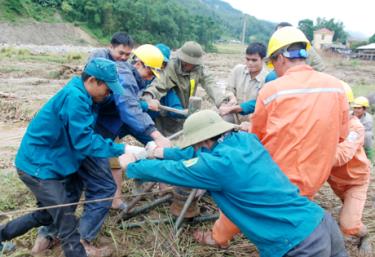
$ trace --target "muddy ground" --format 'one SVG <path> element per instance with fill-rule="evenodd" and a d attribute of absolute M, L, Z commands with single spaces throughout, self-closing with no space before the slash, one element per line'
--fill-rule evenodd
<path fill-rule="evenodd" d="M 0 49 L 0 177 L 0 212 L 30 208 L 35 205 L 32 197 L 15 175 L 13 164 L 15 154 L 23 134 L 28 123 L 38 109 L 55 93 L 65 84 L 69 77 L 81 67 L 87 58 L 86 54 L 41 54 L 37 55 L 17 49 L 4 49 Z M 120 230 L 114 222 L 117 213 L 112 211 L 96 243 L 100 245 L 107 245 L 114 250 L 113 256 L 258 256 L 254 246 L 241 236 L 236 238 L 228 250 L 217 250 L 194 243 L 190 234 L 197 226 L 187 226 L 179 238 L 177 239 L 172 236 L 172 223 L 164 225 L 153 225 L 149 223 L 138 229 Z M 367 94 L 375 91 L 375 62 L 367 62 L 356 60 L 348 60 L 333 56 L 324 58 L 327 64 L 327 72 L 332 74 L 352 85 L 354 90 L 358 94 Z M 208 54 L 204 60 L 214 74 L 217 81 L 225 80 L 231 68 L 236 64 L 243 61 L 243 56 L 239 54 Z M 372 243 L 375 243 L 375 213 L 373 207 L 374 186 L 370 186 L 369 195 L 364 215 L 364 221 L 370 231 Z M 29 251 L 35 238 L 36 231 L 34 230 L 15 240 L 19 249 L 11 256 L 29 256 Z M 319 194 L 316 201 L 329 210 L 336 210 L 340 203 L 326 185 Z M 162 206 L 150 213 L 150 218 L 170 217 L 167 206 Z M 216 208 L 206 196 L 200 204 L 203 212 L 214 213 Z M 125 195 L 130 194 L 132 182 L 126 181 L 123 187 Z M 46 256 L 58 256 L 62 254 L 57 250 L 47 252 Z M 357 250 L 349 245 L 350 256 L 357 256 Z M 211 223 L 200 225 L 207 229 L 211 226 Z M 137 217 L 138 220 L 150 220 L 146 217 Z M 1 223 L 6 221 L 0 219 Z"/>

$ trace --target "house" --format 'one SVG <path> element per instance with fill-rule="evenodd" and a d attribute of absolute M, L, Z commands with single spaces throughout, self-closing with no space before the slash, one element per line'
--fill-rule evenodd
<path fill-rule="evenodd" d="M 321 29 L 314 31 L 313 42 L 313 44 L 314 48 L 319 50 L 323 48 L 323 45 L 328 44 L 332 44 L 334 35 L 334 32 L 326 28 L 321 28 Z"/>
<path fill-rule="evenodd" d="M 375 60 L 375 43 L 371 43 L 371 44 L 366 45 L 356 48 L 356 57 L 361 59 L 370 60 Z"/>

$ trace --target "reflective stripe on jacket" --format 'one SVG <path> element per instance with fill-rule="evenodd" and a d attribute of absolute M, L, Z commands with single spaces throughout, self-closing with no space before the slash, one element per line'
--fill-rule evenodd
<path fill-rule="evenodd" d="M 326 74 L 315 71 L 308 65 L 299 65 L 289 69 L 282 77 L 268 83 L 259 93 L 254 114 L 252 118 L 252 132 L 257 134 L 263 144 L 269 151 L 276 162 L 286 174 L 300 189 L 302 194 L 312 198 L 329 176 L 335 156 L 337 144 L 345 139 L 348 132 L 348 105 L 343 88 L 339 80 Z"/>

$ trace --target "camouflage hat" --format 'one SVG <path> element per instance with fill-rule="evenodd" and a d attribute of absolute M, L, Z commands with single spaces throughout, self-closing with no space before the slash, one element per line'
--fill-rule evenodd
<path fill-rule="evenodd" d="M 231 130 L 235 128 L 235 125 L 227 122 L 222 119 L 217 113 L 211 110 L 204 110 L 193 114 L 188 118 L 186 120 L 183 126 L 183 135 L 182 140 L 179 144 L 180 147 L 183 148 L 190 146 L 203 141 L 219 135 Z"/>
<path fill-rule="evenodd" d="M 204 54 L 204 52 L 201 46 L 201 45 L 196 42 L 192 41 L 187 41 L 189 42 L 185 42 L 183 46 L 177 51 L 177 58 L 184 62 L 195 65 L 201 65 L 202 63 L 202 57 Z"/>

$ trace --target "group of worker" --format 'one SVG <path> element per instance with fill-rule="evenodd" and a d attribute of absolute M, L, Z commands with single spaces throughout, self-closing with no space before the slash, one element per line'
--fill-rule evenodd
<path fill-rule="evenodd" d="M 355 99 L 350 87 L 345 83 L 306 64 L 315 54 L 313 65 L 323 70 L 321 62 L 303 32 L 283 22 L 270 38 L 268 49 L 261 43 L 251 43 L 246 51 L 246 65 L 237 65 L 231 73 L 226 91 L 219 91 L 212 76 L 203 64 L 204 51 L 198 43 L 191 41 L 185 43 L 172 59 L 170 48 L 164 44 L 145 44 L 134 49 L 134 42 L 129 35 L 119 32 L 113 35 L 109 48 L 98 50 L 92 53 L 80 77 L 74 77 L 53 97 L 45 104 L 30 123 L 20 145 L 15 163 L 19 177 L 33 194 L 39 207 L 52 206 L 78 202 L 83 192 L 87 201 L 114 197 L 113 201 L 90 202 L 85 204 L 79 221 L 75 215 L 76 206 L 42 209 L 17 218 L 0 226 L 0 246 L 4 251 L 13 247 L 8 241 L 36 227 L 40 227 L 32 253 L 38 254 L 60 242 L 65 256 L 110 256 L 111 248 L 95 247 L 93 243 L 110 209 L 126 210 L 127 204 L 121 199 L 121 186 L 125 169 L 128 178 L 162 182 L 183 187 L 205 189 L 219 206 L 220 214 L 211 231 L 196 231 L 193 236 L 200 243 L 222 248 L 228 247 L 231 239 L 241 232 L 256 245 L 261 256 L 347 256 L 342 236 L 360 238 L 360 250 L 371 251 L 366 240 L 368 233 L 362 217 L 370 175 L 370 164 L 365 152 L 365 137 L 372 139 L 360 122 L 372 120 L 363 97 Z M 343 203 L 340 213 L 340 228 L 330 214 L 311 201 L 326 180 Z M 187 109 L 191 97 L 196 95 L 198 86 L 202 87 L 217 107 L 218 113 L 211 110 L 203 110 L 186 117 L 163 111 L 161 107 L 165 105 L 177 109 Z M 124 144 L 118 140 L 130 134 L 147 147 Z M 176 148 L 167 137 L 180 130 L 184 132 Z M 354 107 L 353 115 L 349 111 L 349 103 Z M 265 63 L 274 71 L 268 72 Z"/>

